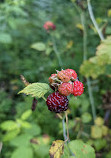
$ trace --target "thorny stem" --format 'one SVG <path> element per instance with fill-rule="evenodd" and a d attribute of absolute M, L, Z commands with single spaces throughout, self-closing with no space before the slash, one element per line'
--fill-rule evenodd
<path fill-rule="evenodd" d="M 94 16 L 92 9 L 92 7 L 90 1 L 91 0 L 87 0 L 88 8 L 89 14 L 92 21 L 98 33 L 101 40 L 104 40 L 104 37 L 100 29 L 99 28 Z"/>

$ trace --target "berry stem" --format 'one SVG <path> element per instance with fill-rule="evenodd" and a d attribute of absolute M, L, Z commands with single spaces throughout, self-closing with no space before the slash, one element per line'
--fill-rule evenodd
<path fill-rule="evenodd" d="M 46 102 L 46 99 L 43 95 L 42 97 L 45 102 Z"/>
<path fill-rule="evenodd" d="M 68 115 L 66 110 L 65 115 L 66 119 L 67 131 L 67 136 L 68 142 L 70 139 L 69 138 L 69 134 L 68 121 Z"/>
<path fill-rule="evenodd" d="M 61 119 L 63 119 L 63 118 L 59 113 L 55 114 Z"/>
<path fill-rule="evenodd" d="M 63 116 L 62 123 L 63 127 L 63 131 L 64 141 L 68 140 L 67 139 L 66 133 L 65 122 L 65 118 Z"/>

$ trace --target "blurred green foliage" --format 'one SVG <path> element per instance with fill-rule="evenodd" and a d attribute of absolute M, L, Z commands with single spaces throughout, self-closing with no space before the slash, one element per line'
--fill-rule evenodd
<path fill-rule="evenodd" d="M 101 29 L 106 40 L 101 43 L 96 30 L 91 22 L 87 8 L 87 4 L 85 0 L 63 0 L 55 0 L 57 1 L 49 0 L 2 0 L 0 3 L 0 142 L 3 142 L 3 146 L 1 154 L 1 158 L 17 158 L 21 156 L 21 158 L 49 158 L 49 149 L 53 140 L 59 139 L 63 139 L 63 129 L 61 121 L 56 116 L 48 110 L 44 100 L 38 99 L 36 110 L 32 112 L 31 108 L 33 100 L 30 96 L 20 95 L 17 94 L 20 90 L 24 88 L 20 77 L 21 73 L 30 83 L 35 82 L 48 83 L 49 76 L 57 70 L 61 69 L 56 55 L 53 48 L 53 43 L 50 34 L 44 30 L 43 26 L 46 21 L 53 21 L 56 26 L 56 29 L 53 34 L 58 51 L 63 63 L 62 68 L 71 68 L 77 71 L 80 81 L 84 82 L 85 91 L 83 95 L 77 98 L 73 96 L 70 97 L 69 106 L 69 129 L 70 139 L 73 140 L 77 138 L 81 139 L 94 147 L 96 152 L 96 157 L 107 158 L 111 158 L 111 125 L 110 127 L 111 120 L 108 113 L 110 113 L 111 93 L 111 43 L 111 4 L 110 0 L 104 0 L 92 1 L 93 10 L 98 24 Z M 88 59 L 83 63 L 83 27 L 81 23 L 81 18 L 77 11 L 77 7 L 81 8 L 81 6 L 85 16 L 85 22 L 87 33 L 87 41 L 88 51 L 87 55 Z M 86 76 L 91 78 L 91 87 L 93 92 L 97 116 L 97 120 L 93 124 L 92 114 L 88 91 L 86 80 Z M 66 145 L 63 157 L 70 157 Z M 100 123 L 102 118 L 103 124 Z"/>

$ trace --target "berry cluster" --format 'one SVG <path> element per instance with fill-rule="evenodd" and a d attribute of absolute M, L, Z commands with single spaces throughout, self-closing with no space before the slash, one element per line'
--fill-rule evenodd
<path fill-rule="evenodd" d="M 57 71 L 57 74 L 52 74 L 49 78 L 50 87 L 55 91 L 55 92 L 49 95 L 46 102 L 49 110 L 52 111 L 56 112 L 60 112 L 64 111 L 68 109 L 68 101 L 67 96 L 70 96 L 68 95 L 73 94 L 75 96 L 80 96 L 83 92 L 84 90 L 83 83 L 79 81 L 77 77 L 77 72 L 76 74 L 75 70 L 71 69 L 67 69 L 65 70 Z"/>

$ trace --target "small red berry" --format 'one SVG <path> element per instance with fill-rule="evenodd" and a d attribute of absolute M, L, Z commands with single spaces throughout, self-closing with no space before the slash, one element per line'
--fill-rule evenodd
<path fill-rule="evenodd" d="M 64 70 L 62 70 L 58 72 L 57 76 L 60 80 L 61 79 L 62 82 L 69 82 L 70 81 L 70 77 L 66 71 Z"/>
<path fill-rule="evenodd" d="M 79 95 L 83 94 L 84 88 L 83 87 L 83 83 L 79 81 L 74 81 L 73 90 L 73 95 L 76 96 L 81 96 Z"/>
<path fill-rule="evenodd" d="M 71 69 L 67 69 L 64 71 L 66 71 L 70 78 L 71 79 L 74 81 L 76 78 L 77 80 L 77 72 L 76 74 L 75 70 Z"/>
<path fill-rule="evenodd" d="M 67 110 L 68 108 L 68 101 L 67 97 L 62 95 L 57 91 L 58 92 L 55 92 L 49 95 L 47 98 L 46 104 L 47 104 L 49 110 L 54 112 L 59 113 Z"/>
<path fill-rule="evenodd" d="M 59 93 L 65 96 L 66 96 L 70 95 L 73 91 L 73 87 L 71 83 L 62 83 L 59 87 L 58 89 Z"/>
<path fill-rule="evenodd" d="M 53 23 L 53 22 L 48 21 L 44 24 L 43 28 L 44 26 L 44 29 L 48 31 L 49 30 L 55 30 L 56 28 L 56 27 Z"/>

